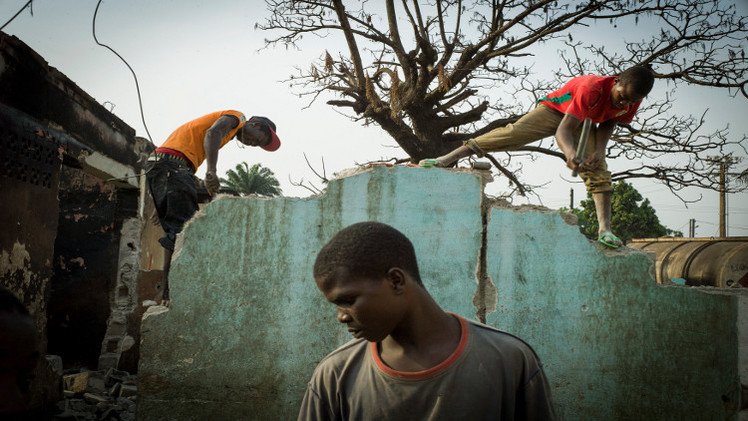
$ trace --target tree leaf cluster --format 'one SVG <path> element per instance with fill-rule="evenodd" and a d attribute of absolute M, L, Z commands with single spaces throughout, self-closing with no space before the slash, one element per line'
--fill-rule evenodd
<path fill-rule="evenodd" d="M 281 194 L 282 190 L 279 183 L 272 170 L 263 166 L 258 163 L 254 164 L 250 167 L 247 162 L 243 162 L 236 165 L 234 169 L 229 169 L 226 173 L 226 178 L 220 178 L 220 182 L 222 187 L 235 191 L 243 196 L 254 194 L 264 196 L 277 196 Z"/>

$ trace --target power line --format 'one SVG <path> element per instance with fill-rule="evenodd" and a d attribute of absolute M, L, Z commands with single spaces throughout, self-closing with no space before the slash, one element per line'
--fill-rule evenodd
<path fill-rule="evenodd" d="M 153 142 L 147 126 L 145 121 L 143 108 L 141 94 L 138 81 L 136 74 L 132 68 L 124 58 L 113 49 L 107 45 L 100 43 L 96 35 L 96 19 L 99 8 L 102 0 L 98 0 L 93 17 L 92 24 L 92 29 L 93 37 L 95 41 L 98 45 L 106 48 L 116 55 L 128 68 L 131 72 L 134 78 L 136 88 L 140 111 L 141 119 L 144 126 L 146 132 L 150 141 Z"/>
<path fill-rule="evenodd" d="M 745 226 L 735 225 L 728 224 L 728 228 L 737 229 L 748 229 L 748 227 Z M 718 226 L 720 225 L 711 222 L 700 220 L 696 220 L 696 222 L 702 223 L 708 225 L 714 226 Z"/>
<path fill-rule="evenodd" d="M 32 4 L 33 0 L 30 0 L 4 24 L 0 28 L 0 30 L 2 30 L 9 24 L 25 9 Z M 30 7 L 32 16 L 33 16 L 33 7 L 34 6 Z"/>

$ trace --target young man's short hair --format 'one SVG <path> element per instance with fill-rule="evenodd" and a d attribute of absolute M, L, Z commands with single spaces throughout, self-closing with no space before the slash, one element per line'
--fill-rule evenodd
<path fill-rule="evenodd" d="M 379 278 L 385 275 L 390 268 L 397 267 L 406 271 L 414 278 L 419 285 L 423 285 L 421 280 L 414 249 L 412 244 L 406 236 L 391 226 L 377 222 L 370 221 L 353 224 L 341 230 L 320 250 L 314 265 L 314 279 L 327 278 L 337 269 L 343 267 L 347 269 L 351 275 L 369 278 Z"/>
<path fill-rule="evenodd" d="M 623 71 L 618 77 L 620 84 L 628 84 L 632 86 L 635 92 L 643 96 L 648 95 L 652 88 L 654 83 L 654 73 L 650 67 L 642 65 L 638 65 L 629 68 Z"/>

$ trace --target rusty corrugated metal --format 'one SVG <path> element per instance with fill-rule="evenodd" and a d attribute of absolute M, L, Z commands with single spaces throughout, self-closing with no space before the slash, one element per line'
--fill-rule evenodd
<path fill-rule="evenodd" d="M 733 287 L 748 287 L 748 237 L 710 237 L 706 238 L 662 238 L 634 239 L 627 246 L 655 254 L 655 271 L 657 282 L 661 283 L 676 278 L 685 279 L 687 285 L 698 286 Z"/>

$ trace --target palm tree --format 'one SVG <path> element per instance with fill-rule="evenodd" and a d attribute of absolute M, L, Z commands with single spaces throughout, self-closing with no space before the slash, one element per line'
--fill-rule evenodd
<path fill-rule="evenodd" d="M 227 178 L 220 178 L 220 182 L 222 186 L 236 191 L 242 195 L 256 194 L 266 196 L 277 196 L 282 192 L 277 179 L 272 171 L 258 163 L 251 166 L 251 169 L 245 161 L 236 165 L 235 169 L 231 169 L 226 172 Z"/>

